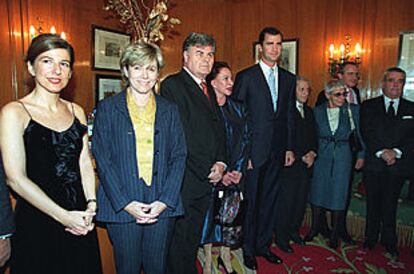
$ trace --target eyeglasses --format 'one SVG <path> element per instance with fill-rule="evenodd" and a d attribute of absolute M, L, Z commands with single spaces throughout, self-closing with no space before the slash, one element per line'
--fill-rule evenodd
<path fill-rule="evenodd" d="M 342 97 L 347 97 L 349 93 L 350 92 L 341 92 L 343 93 L 338 92 L 340 93 L 335 93 L 331 94 L 332 96 L 337 97 L 344 96 Z"/>

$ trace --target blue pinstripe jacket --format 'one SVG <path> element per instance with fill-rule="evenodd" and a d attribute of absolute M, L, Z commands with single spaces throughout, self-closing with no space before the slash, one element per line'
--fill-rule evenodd
<path fill-rule="evenodd" d="M 105 222 L 131 222 L 136 220 L 123 209 L 128 204 L 134 200 L 149 203 L 157 200 L 167 204 L 167 209 L 159 216 L 162 218 L 183 215 L 183 210 L 180 194 L 187 152 L 184 135 L 177 107 L 160 96 L 156 96 L 156 110 L 154 136 L 154 152 L 152 184 L 150 188 L 151 200 L 148 202 L 148 196 L 144 197 L 143 188 L 144 183 L 140 178 L 136 156 L 136 141 L 133 127 L 127 107 L 125 90 L 117 95 L 105 99 L 99 103 L 95 120 L 92 141 L 92 151 L 97 164 L 99 183 L 97 199 L 98 205 L 97 220 Z"/>

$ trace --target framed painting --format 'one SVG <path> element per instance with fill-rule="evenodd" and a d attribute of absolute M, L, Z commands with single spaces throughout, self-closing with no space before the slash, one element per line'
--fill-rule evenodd
<path fill-rule="evenodd" d="M 297 74 L 298 70 L 298 39 L 291 39 L 287 40 L 282 41 L 282 52 L 279 58 L 278 63 L 279 66 L 289 71 L 294 74 Z M 260 59 L 260 49 L 259 42 L 254 42 L 253 45 L 253 58 L 255 63 L 258 63 Z"/>
<path fill-rule="evenodd" d="M 130 43 L 131 37 L 130 35 L 117 31 L 104 28 L 93 25 L 92 28 L 92 58 L 93 64 L 92 68 L 95 70 L 103 70 L 118 71 L 120 70 L 120 66 L 119 62 L 122 52 L 129 43 Z"/>
<path fill-rule="evenodd" d="M 291 39 L 289 40 L 284 40 L 282 43 L 282 52 L 278 62 L 279 66 L 289 71 L 294 74 L 297 74 L 298 70 L 298 39 Z"/>
<path fill-rule="evenodd" d="M 95 92 L 95 104 L 96 104 L 101 100 L 107 97 L 112 96 L 122 91 L 123 89 L 122 81 L 120 76 L 112 75 L 103 75 L 97 74 L 96 76 L 95 87 L 96 91 Z"/>
<path fill-rule="evenodd" d="M 405 31 L 400 33 L 399 45 L 398 66 L 403 69 L 406 73 L 406 83 L 404 88 L 404 92 L 403 97 L 411 101 L 414 101 L 414 30 L 412 31 Z"/>

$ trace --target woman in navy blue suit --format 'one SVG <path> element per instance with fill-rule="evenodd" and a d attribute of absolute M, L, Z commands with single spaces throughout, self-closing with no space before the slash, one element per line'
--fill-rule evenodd
<path fill-rule="evenodd" d="M 175 105 L 156 95 L 153 91 L 163 64 L 163 59 L 159 47 L 148 43 L 138 42 L 127 47 L 121 57 L 121 71 L 127 86 L 126 90 L 112 97 L 107 98 L 99 103 L 93 132 L 92 147 L 97 164 L 99 179 L 98 200 L 99 212 L 96 219 L 105 223 L 113 245 L 117 274 L 140 273 L 142 268 L 145 273 L 161 274 L 166 272 L 166 254 L 175 217 L 183 214 L 180 192 L 186 158 L 186 148 L 183 131 L 177 108 Z"/>
<path fill-rule="evenodd" d="M 242 178 L 247 166 L 249 149 L 249 134 L 245 109 L 241 103 L 236 102 L 229 97 L 232 93 L 233 84 L 231 71 L 229 65 L 224 62 L 215 62 L 212 69 L 211 73 L 206 77 L 206 81 L 212 86 L 215 92 L 220 114 L 226 133 L 227 171 L 222 180 L 213 190 L 213 195 L 217 195 L 220 190 L 234 188 L 242 182 Z M 212 243 L 221 243 L 223 247 L 220 255 L 218 261 L 223 267 L 226 273 L 237 273 L 232 269 L 231 260 L 230 246 L 241 245 L 241 226 L 237 227 L 224 227 L 214 224 L 211 207 L 206 217 L 203 229 L 201 244 L 204 244 L 204 249 L 206 257 L 203 273 L 211 273 L 211 268 L 212 260 L 211 251 Z"/>

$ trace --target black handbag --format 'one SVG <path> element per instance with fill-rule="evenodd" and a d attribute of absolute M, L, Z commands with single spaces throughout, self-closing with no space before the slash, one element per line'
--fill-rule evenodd
<path fill-rule="evenodd" d="M 237 185 L 233 185 L 226 187 L 216 187 L 216 190 L 214 194 L 214 208 L 213 215 L 215 223 L 227 227 L 241 226 L 243 224 L 245 212 L 245 203 L 244 199 L 243 194 L 240 189 Z"/>

